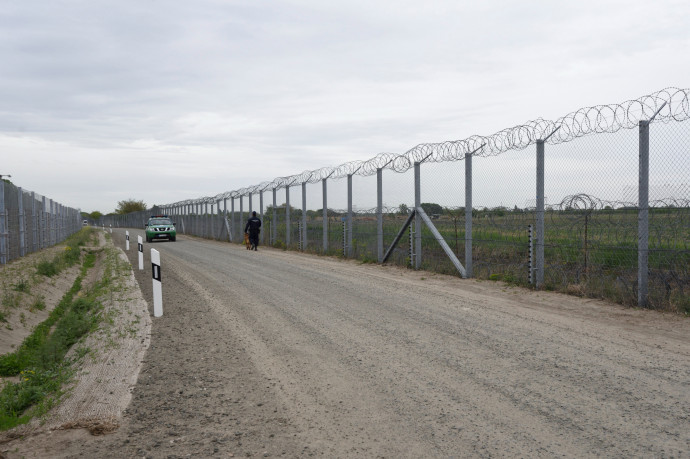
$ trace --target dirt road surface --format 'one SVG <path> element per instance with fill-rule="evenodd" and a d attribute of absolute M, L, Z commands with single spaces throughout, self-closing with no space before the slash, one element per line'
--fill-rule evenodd
<path fill-rule="evenodd" d="M 602 302 L 426 273 L 260 248 L 256 253 L 234 245 L 180 236 L 177 242 L 145 243 L 146 269 L 137 271 L 136 242 L 128 254 L 150 308 L 152 302 L 149 251 L 152 246 L 161 252 L 164 316 L 153 320 L 151 341 L 131 403 L 116 433 L 95 437 L 84 431 L 54 434 L 53 450 L 20 449 L 28 457 L 41 454 L 68 457 L 487 457 L 491 456 L 528 457 L 690 457 L 690 321 L 686 318 L 647 311 L 625 309 Z M 114 232 L 114 243 L 124 248 L 124 230 Z"/>

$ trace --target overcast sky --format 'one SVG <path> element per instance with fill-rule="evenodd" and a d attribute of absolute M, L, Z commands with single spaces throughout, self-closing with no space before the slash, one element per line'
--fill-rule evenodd
<path fill-rule="evenodd" d="M 111 1 L 7 0 L 0 11 L 0 174 L 11 174 L 13 183 L 85 211 L 112 212 L 120 199 L 141 199 L 150 205 L 212 195 L 312 169 L 370 158 L 381 152 L 402 153 L 420 143 L 463 139 L 475 134 L 487 135 L 538 117 L 554 119 L 583 106 L 621 102 L 668 87 L 690 88 L 690 4 L 687 0 L 625 1 L 437 1 L 283 0 L 263 1 L 163 0 Z"/>

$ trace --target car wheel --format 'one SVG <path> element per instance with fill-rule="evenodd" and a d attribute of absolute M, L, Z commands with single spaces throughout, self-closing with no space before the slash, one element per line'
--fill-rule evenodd
<path fill-rule="evenodd" d="M 174 236 L 169 239 L 173 242 L 177 241 L 176 240 L 176 237 Z"/>

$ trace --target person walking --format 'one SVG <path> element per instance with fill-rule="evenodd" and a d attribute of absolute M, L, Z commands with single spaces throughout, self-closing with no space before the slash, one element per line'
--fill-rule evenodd
<path fill-rule="evenodd" d="M 245 227 L 244 232 L 249 235 L 249 240 L 251 245 L 250 249 L 257 250 L 259 242 L 259 236 L 261 224 L 261 220 L 256 216 L 256 211 L 253 211 L 251 216 L 248 220 Z"/>

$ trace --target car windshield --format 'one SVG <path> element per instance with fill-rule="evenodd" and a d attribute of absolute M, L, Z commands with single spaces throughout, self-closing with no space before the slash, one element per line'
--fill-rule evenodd
<path fill-rule="evenodd" d="M 172 225 L 172 223 L 170 219 L 164 218 L 155 218 L 157 219 L 152 219 L 149 221 L 149 225 Z"/>

